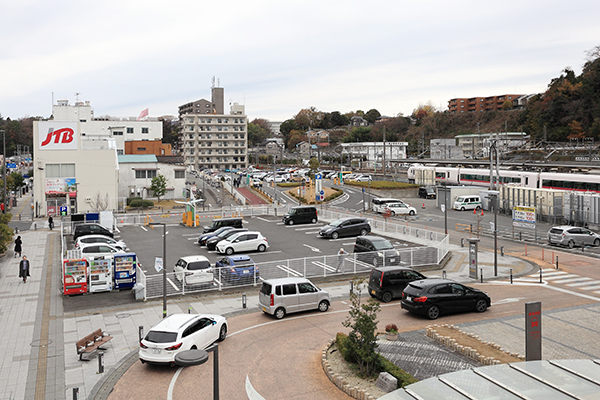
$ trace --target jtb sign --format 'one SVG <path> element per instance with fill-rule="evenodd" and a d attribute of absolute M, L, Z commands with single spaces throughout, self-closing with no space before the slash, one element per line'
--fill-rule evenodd
<path fill-rule="evenodd" d="M 77 150 L 78 146 L 77 145 L 78 134 L 77 129 L 77 123 L 62 122 L 54 121 L 44 121 L 39 123 L 38 136 L 38 146 L 39 150 Z"/>

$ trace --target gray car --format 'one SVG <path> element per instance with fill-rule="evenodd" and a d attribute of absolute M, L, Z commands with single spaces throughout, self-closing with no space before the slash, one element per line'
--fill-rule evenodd
<path fill-rule="evenodd" d="M 547 236 L 550 245 L 560 245 L 572 248 L 576 246 L 582 247 L 587 245 L 600 246 L 600 235 L 585 228 L 569 226 L 557 226 L 550 229 Z"/>

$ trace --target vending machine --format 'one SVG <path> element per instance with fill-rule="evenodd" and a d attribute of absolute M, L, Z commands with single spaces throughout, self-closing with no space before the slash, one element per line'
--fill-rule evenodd
<path fill-rule="evenodd" d="M 87 260 L 83 259 L 74 259 L 72 260 L 64 260 L 63 265 L 63 286 L 65 295 L 80 294 L 87 292 Z"/>
<path fill-rule="evenodd" d="M 102 256 L 98 257 L 93 257 L 88 259 L 89 265 L 89 292 L 111 291 L 113 286 L 112 271 L 113 271 L 112 264 L 112 256 Z"/>
<path fill-rule="evenodd" d="M 136 281 L 136 271 L 137 261 L 135 253 L 128 253 L 124 254 L 114 254 L 114 289 L 132 289 Z"/>

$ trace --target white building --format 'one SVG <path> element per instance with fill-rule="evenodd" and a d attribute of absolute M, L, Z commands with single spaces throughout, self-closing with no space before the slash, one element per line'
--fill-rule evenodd
<path fill-rule="evenodd" d="M 366 164 L 361 164 L 361 166 L 372 168 L 373 167 L 380 167 L 385 159 L 386 165 L 390 166 L 389 162 L 393 160 L 406 159 L 408 142 L 359 142 L 355 143 L 342 143 L 342 153 L 351 156 L 353 160 L 361 159 L 366 159 Z"/>
<path fill-rule="evenodd" d="M 184 197 L 183 192 L 185 188 L 185 166 L 181 163 L 177 164 L 160 162 L 158 158 L 154 155 L 139 154 L 141 155 L 122 155 L 118 156 L 119 168 L 119 183 L 118 192 L 120 198 L 134 197 L 149 198 L 156 198 L 150 189 L 152 182 L 152 178 L 160 174 L 166 177 L 167 185 L 167 193 L 160 199 L 181 199 Z"/>

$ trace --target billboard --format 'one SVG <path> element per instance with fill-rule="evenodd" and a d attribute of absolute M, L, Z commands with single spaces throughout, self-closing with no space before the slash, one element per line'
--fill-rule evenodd
<path fill-rule="evenodd" d="M 41 121 L 38 125 L 38 150 L 77 150 L 78 146 L 78 122 L 47 121 Z"/>
<path fill-rule="evenodd" d="M 76 178 L 45 178 L 45 194 L 49 194 L 60 195 L 69 194 L 70 197 L 75 197 L 76 187 Z"/>

